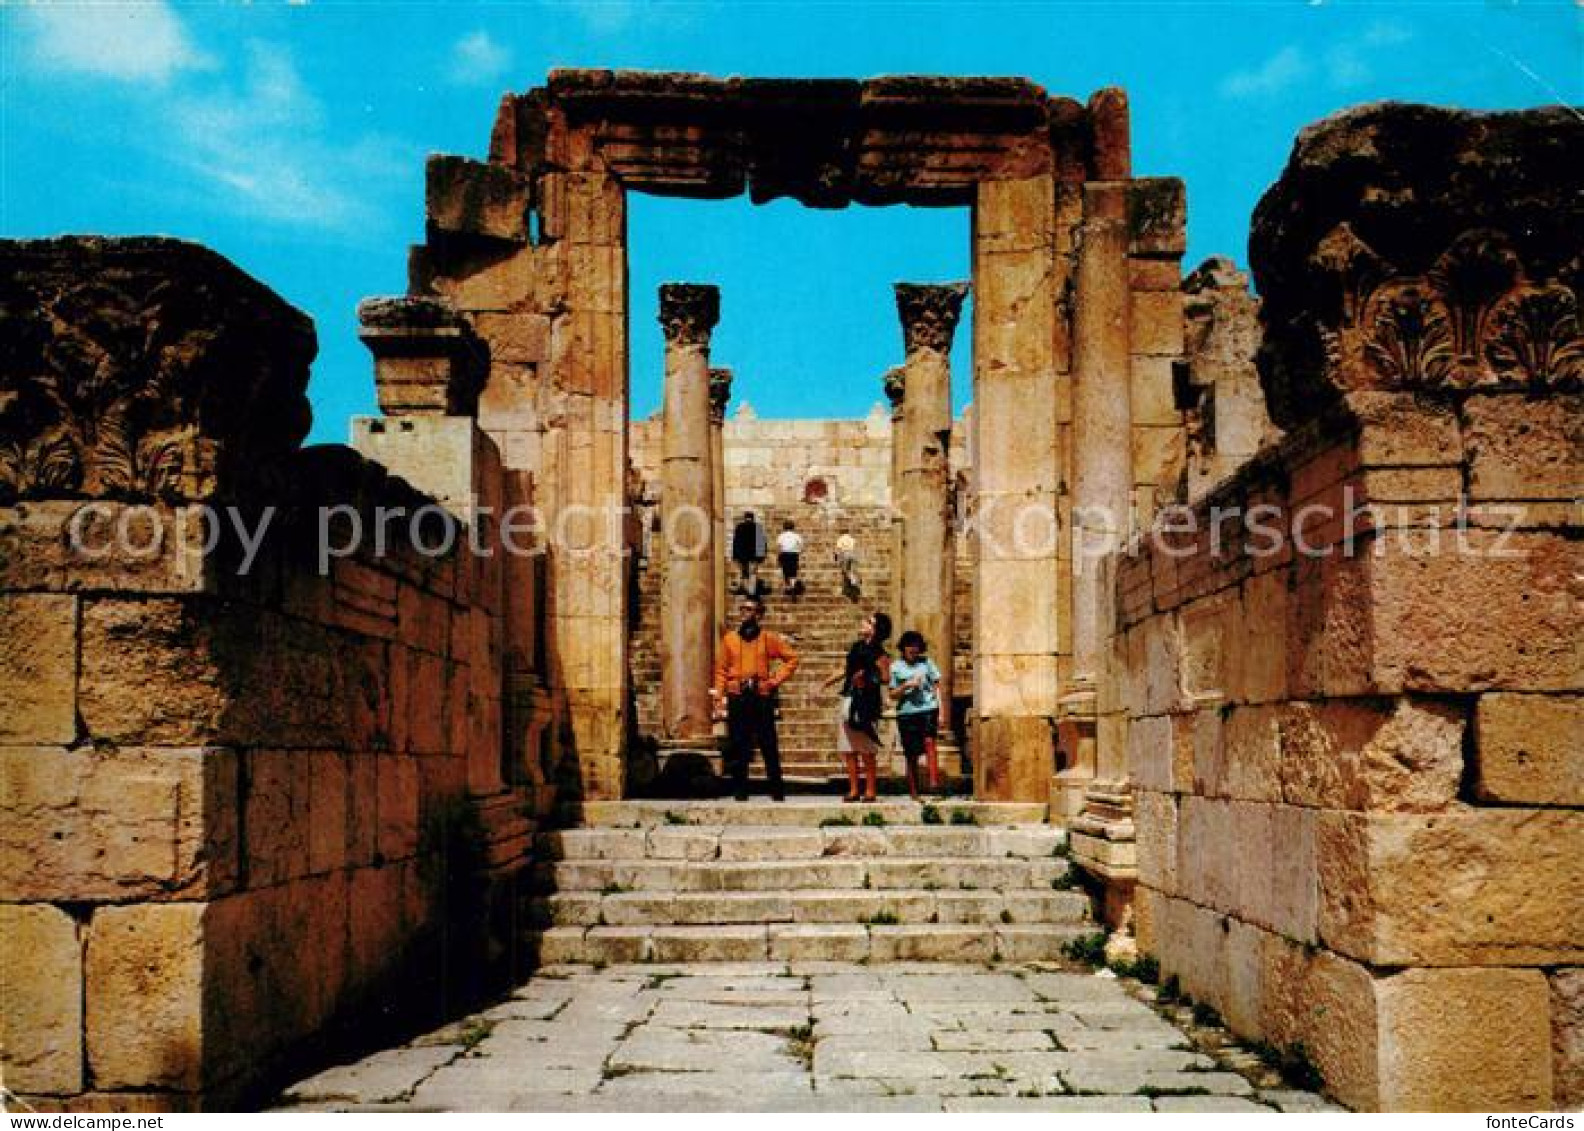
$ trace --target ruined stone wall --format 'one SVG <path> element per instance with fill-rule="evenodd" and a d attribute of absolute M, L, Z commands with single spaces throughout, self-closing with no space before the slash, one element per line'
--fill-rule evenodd
<path fill-rule="evenodd" d="M 1185 330 L 1184 355 L 1176 370 L 1176 396 L 1185 419 L 1186 457 L 1181 493 L 1190 501 L 1198 500 L 1254 456 L 1259 449 L 1280 437 L 1268 417 L 1255 363 L 1260 339 L 1258 299 L 1249 292 L 1247 276 L 1225 257 L 1211 257 L 1182 280 Z"/>
<path fill-rule="evenodd" d="M 1584 476 L 1584 366 L 1576 234 L 1581 229 L 1580 124 L 1563 110 L 1482 116 L 1411 107 L 1369 107 L 1328 120 L 1301 135 L 1286 173 L 1261 204 L 1251 245 L 1265 310 L 1261 374 L 1276 422 L 1289 433 L 1194 508 L 1196 532 L 1147 540 L 1116 562 L 1117 627 L 1105 687 L 1123 712 L 1138 834 L 1138 941 L 1193 998 L 1216 1008 L 1236 1031 L 1313 1062 L 1330 1093 L 1354 1107 L 1396 1110 L 1541 1109 L 1584 1101 L 1581 1017 L 1584 899 L 1584 643 L 1576 582 L 1584 563 L 1576 498 Z"/>
<path fill-rule="evenodd" d="M 0 1014 L 6 1087 L 37 1108 L 180 1108 L 240 1104 L 291 1062 L 313 1057 L 371 1016 L 396 1025 L 405 1009 L 420 1014 L 509 964 L 511 894 L 528 848 L 532 769 L 502 759 L 502 572 L 499 559 L 420 551 L 457 523 L 411 486 L 345 447 L 297 448 L 309 422 L 304 391 L 315 339 L 308 320 L 213 253 L 169 240 L 66 240 L 0 246 L 6 356 L 0 394 Z M 405 520 L 387 524 L 385 546 L 320 560 L 320 545 L 347 546 L 354 521 L 372 532 L 378 508 L 431 511 L 417 538 Z M 475 491 L 490 488 L 493 446 L 473 433 L 462 446 L 476 458 Z M 205 544 L 207 506 L 229 533 Z M 325 543 L 317 526 L 321 507 L 336 507 Z M 235 519 L 262 536 L 251 556 Z"/>
<path fill-rule="evenodd" d="M 803 506 L 810 483 L 821 479 L 832 504 L 865 507 L 890 505 L 890 415 L 874 412 L 863 420 L 781 420 L 728 417 L 723 430 L 727 512 L 733 516 L 746 508 L 786 508 Z M 633 466 L 645 482 L 658 483 L 663 430 L 659 419 L 633 423 L 629 451 Z"/>

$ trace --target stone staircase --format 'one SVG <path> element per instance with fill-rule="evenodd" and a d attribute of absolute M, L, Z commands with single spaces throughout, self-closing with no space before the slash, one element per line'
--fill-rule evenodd
<path fill-rule="evenodd" d="M 543 835 L 532 916 L 540 963 L 594 963 L 829 960 L 836 961 L 1027 961 L 1059 958 L 1063 944 L 1091 930 L 1088 899 L 1070 878 L 1065 830 L 1044 824 L 1044 806 L 941 800 L 932 806 L 938 823 L 925 823 L 925 809 L 909 801 L 852 806 L 813 797 L 794 797 L 787 802 L 636 801 L 587 803 L 581 827 Z"/>
<path fill-rule="evenodd" d="M 834 692 L 820 692 L 819 685 L 832 673 L 839 670 L 865 611 L 891 608 L 890 575 L 891 531 L 889 512 L 883 508 L 846 507 L 835 522 L 828 521 L 814 505 L 756 510 L 770 535 L 771 553 L 760 574 L 769 583 L 767 627 L 788 637 L 800 655 L 800 670 L 781 690 L 778 728 L 784 772 L 790 780 L 822 783 L 845 772 L 835 748 Z M 640 566 L 637 579 L 638 616 L 631 640 L 630 664 L 639 734 L 658 737 L 660 729 L 661 644 L 659 607 L 664 567 L 658 558 Z M 775 565 L 773 540 L 787 517 L 793 520 L 806 541 L 800 571 L 805 588 L 800 596 L 782 595 L 779 569 Z M 835 540 L 845 528 L 859 541 L 862 591 L 856 598 L 843 592 L 833 554 Z M 901 757 L 893 742 L 891 774 L 901 775 Z M 942 763 L 943 774 L 956 774 L 955 755 Z M 755 773 L 762 773 L 761 763 L 755 758 Z"/>

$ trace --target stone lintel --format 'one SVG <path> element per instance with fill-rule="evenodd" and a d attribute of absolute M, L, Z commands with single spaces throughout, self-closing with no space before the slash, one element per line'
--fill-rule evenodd
<path fill-rule="evenodd" d="M 719 287 L 707 284 L 667 283 L 660 287 L 660 301 L 659 320 L 668 345 L 691 346 L 707 346 L 713 329 L 719 319 Z"/>
<path fill-rule="evenodd" d="M 1120 91 L 1102 91 L 1092 103 L 1105 119 L 1093 129 L 1090 112 L 1071 99 L 1051 97 L 1037 84 L 1015 77 L 886 76 L 863 81 L 840 79 L 722 79 L 699 74 L 600 70 L 556 70 L 547 84 L 502 110 L 492 142 L 492 160 L 515 159 L 547 149 L 534 124 L 561 122 L 561 128 L 586 134 L 587 143 L 563 148 L 610 171 L 628 188 L 665 195 L 721 198 L 748 191 L 756 202 L 788 195 L 813 207 L 899 203 L 965 206 L 982 180 L 1039 176 L 1061 167 L 1063 180 L 1084 180 L 1099 136 L 1109 169 L 1127 166 L 1127 101 Z"/>
<path fill-rule="evenodd" d="M 903 328 L 906 352 L 911 355 L 924 349 L 943 354 L 949 353 L 964 299 L 970 291 L 966 281 L 948 284 L 921 284 L 895 283 L 896 301 Z"/>

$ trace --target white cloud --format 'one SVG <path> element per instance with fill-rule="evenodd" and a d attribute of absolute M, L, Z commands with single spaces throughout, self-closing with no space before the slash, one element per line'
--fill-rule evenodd
<path fill-rule="evenodd" d="M 564 6 L 576 16 L 588 31 L 596 35 L 609 35 L 626 30 L 638 14 L 639 5 L 633 0 L 573 0 Z M 563 5 L 557 4 L 555 9 L 563 11 Z"/>
<path fill-rule="evenodd" d="M 1333 87 L 1341 89 L 1360 87 L 1374 79 L 1376 74 L 1375 59 L 1387 49 L 1409 42 L 1414 38 L 1412 30 L 1392 21 L 1378 20 L 1369 25 L 1360 35 L 1341 42 L 1326 53 L 1325 62 L 1326 78 Z"/>
<path fill-rule="evenodd" d="M 175 97 L 166 110 L 169 119 L 183 135 L 179 161 L 224 192 L 223 204 L 247 216 L 305 227 L 350 231 L 367 225 L 375 218 L 368 185 L 387 182 L 400 173 L 401 154 L 391 142 L 366 136 L 348 145 L 335 144 L 324 134 L 324 108 L 303 83 L 289 55 L 279 47 L 250 43 L 244 78 L 239 88 Z"/>
<path fill-rule="evenodd" d="M 78 73 L 120 81 L 165 83 L 180 71 L 211 68 L 214 62 L 196 48 L 176 14 L 163 1 L 131 4 L 45 4 L 22 9 L 22 23 L 29 33 L 31 62 L 40 69 Z"/>
<path fill-rule="evenodd" d="M 1414 37 L 1413 32 L 1401 24 L 1387 20 L 1376 20 L 1366 30 L 1361 41 L 1367 47 L 1383 47 L 1399 45 L 1411 41 Z"/>
<path fill-rule="evenodd" d="M 510 50 L 496 41 L 485 31 L 479 30 L 465 36 L 452 47 L 450 77 L 453 82 L 464 84 L 473 83 L 490 83 L 504 75 L 511 65 L 512 57 Z"/>
<path fill-rule="evenodd" d="M 1221 82 L 1220 91 L 1223 96 L 1234 98 L 1249 98 L 1275 94 L 1309 77 L 1312 68 L 1303 52 L 1295 46 L 1287 46 L 1256 68 L 1233 72 Z"/>

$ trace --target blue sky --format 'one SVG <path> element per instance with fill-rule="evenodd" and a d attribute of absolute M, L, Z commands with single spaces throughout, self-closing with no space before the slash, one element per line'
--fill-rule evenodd
<path fill-rule="evenodd" d="M 538 85 L 552 66 L 636 67 L 761 76 L 869 76 L 891 73 L 1020 74 L 1080 100 L 1101 85 L 1123 85 L 1131 94 L 1136 172 L 1184 177 L 1189 191 L 1189 266 L 1216 252 L 1243 259 L 1251 207 L 1280 170 L 1297 129 L 1343 106 L 1391 97 L 1483 109 L 1584 101 L 1584 7 L 1571 3 L 800 3 L 642 2 L 175 4 L 8 4 L 0 0 L 0 235 L 26 237 L 72 232 L 171 234 L 211 245 L 315 317 L 322 345 L 312 384 L 316 440 L 344 440 L 348 415 L 373 411 L 371 366 L 354 333 L 358 298 L 404 290 L 406 247 L 422 238 L 423 160 L 429 152 L 482 156 L 500 93 Z M 634 414 L 645 415 L 659 405 L 661 340 L 654 322 L 657 284 L 666 280 L 718 282 L 724 294 L 714 360 L 738 370 L 738 388 L 762 416 L 861 415 L 878 399 L 880 373 L 900 359 L 901 340 L 889 284 L 968 276 L 966 210 L 868 209 L 817 212 L 786 203 L 693 202 L 634 196 L 631 214 Z M 967 333 L 956 350 L 959 407 L 967 398 Z"/>

